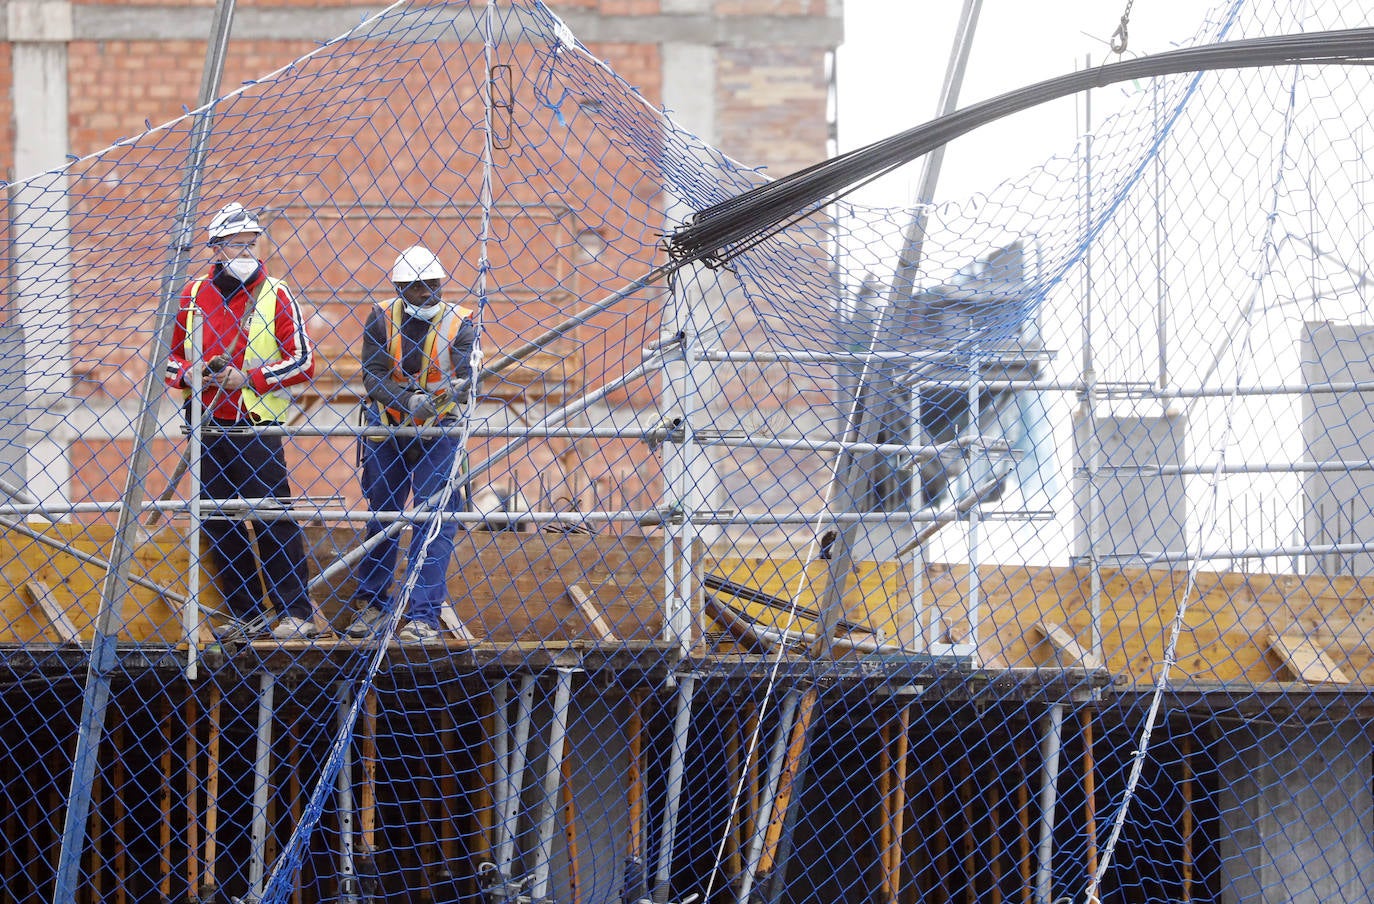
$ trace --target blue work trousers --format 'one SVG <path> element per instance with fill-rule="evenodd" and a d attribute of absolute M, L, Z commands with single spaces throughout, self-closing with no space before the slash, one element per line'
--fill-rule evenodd
<path fill-rule="evenodd" d="M 362 488 L 372 511 L 402 511 L 413 498 L 415 507 L 434 505 L 452 469 L 458 445 L 453 437 L 390 436 L 379 440 L 361 438 L 363 463 Z M 445 601 L 447 572 L 455 541 L 457 521 L 444 519 L 437 537 L 432 542 L 423 561 L 416 561 L 433 518 L 419 518 L 412 524 L 406 578 L 418 567 L 419 576 L 410 600 L 407 617 L 439 627 L 439 608 Z M 365 604 L 390 612 L 395 603 L 392 588 L 400 542 L 400 530 L 396 530 L 372 547 L 359 565 L 357 597 Z M 447 512 L 459 512 L 466 506 L 465 486 L 459 485 L 451 493 Z M 385 530 L 387 524 L 374 518 L 368 521 L 366 532 L 368 540 Z"/>
<path fill-rule="evenodd" d="M 227 608 L 238 618 L 251 619 L 261 614 L 265 576 L 267 593 L 279 614 L 310 620 L 311 606 L 307 591 L 307 570 L 303 529 L 296 521 L 287 519 L 244 519 L 238 516 L 221 517 L 211 507 L 202 528 L 209 539 L 212 559 Z M 263 436 L 249 430 L 221 431 L 211 429 L 204 432 L 201 465 L 201 498 L 211 500 L 270 498 L 289 505 L 291 494 L 282 436 Z M 248 523 L 252 523 L 253 537 L 249 536 Z"/>

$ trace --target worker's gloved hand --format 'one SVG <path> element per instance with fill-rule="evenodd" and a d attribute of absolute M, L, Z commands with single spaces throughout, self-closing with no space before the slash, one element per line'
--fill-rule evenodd
<path fill-rule="evenodd" d="M 455 409 L 466 405 L 471 391 L 471 382 L 469 378 L 460 380 L 446 380 L 441 384 L 441 388 L 435 393 L 437 406 L 442 414 L 446 416 L 453 413 Z"/>
<path fill-rule="evenodd" d="M 207 369 L 207 378 L 226 392 L 232 392 L 243 388 L 248 382 L 247 374 L 243 371 L 230 365 L 226 365 L 221 369 L 214 371 Z"/>
<path fill-rule="evenodd" d="M 436 418 L 439 412 L 434 398 L 426 392 L 413 392 L 408 400 L 408 409 L 412 417 L 418 422 L 426 422 Z"/>

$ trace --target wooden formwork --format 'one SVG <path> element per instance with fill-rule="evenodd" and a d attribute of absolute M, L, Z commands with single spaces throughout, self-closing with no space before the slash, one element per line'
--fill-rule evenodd
<path fill-rule="evenodd" d="M 659 539 L 644 535 L 460 531 L 450 568 L 448 585 L 455 612 L 475 641 L 631 641 L 656 639 L 662 627 L 663 573 Z M 0 643 L 55 643 L 89 641 L 106 569 L 90 560 L 108 559 L 113 530 L 107 525 L 38 525 L 24 530 L 43 534 L 41 541 L 13 530 L 0 531 Z M 136 643 L 182 643 L 182 607 L 189 594 L 190 555 L 184 533 L 168 528 L 148 537 L 138 547 L 130 572 L 157 590 L 137 583 L 121 606 L 121 640 Z M 316 574 L 361 541 L 359 531 L 309 526 L 311 573 Z M 322 622 L 346 621 L 355 583 L 349 570 L 344 568 L 336 579 L 320 583 L 311 593 Z M 200 573 L 198 600 L 203 611 L 215 612 L 222 598 L 207 568 Z M 405 568 L 405 539 L 397 572 Z"/>
<path fill-rule="evenodd" d="M 856 562 L 844 598 L 844 619 L 877 637 L 916 649 L 913 625 L 935 613 L 952 634 L 976 634 L 978 662 L 989 669 L 1103 667 L 1132 684 L 1152 684 L 1179 604 L 1186 606 L 1178 643 L 1175 679 L 1201 684 L 1298 682 L 1338 686 L 1374 684 L 1374 578 L 1202 572 L 1189 586 L 1186 572 L 1157 569 L 1102 569 L 1095 585 L 1090 569 L 985 565 L 972 592 L 968 567 L 933 563 L 915 576 L 894 563 Z M 457 617 L 475 642 L 608 643 L 655 640 L 662 631 L 664 588 L 661 537 L 649 534 L 460 531 L 449 574 L 449 594 Z M 112 537 L 108 525 L 41 525 L 0 530 L 0 643 L 62 643 L 89 640 Z M 130 571 L 138 581 L 121 605 L 121 641 L 175 643 L 183 641 L 182 604 L 189 594 L 190 558 L 183 533 L 167 527 L 139 543 Z M 826 562 L 761 556 L 741 558 L 706 555 L 705 571 L 813 609 L 826 579 Z M 314 575 L 361 542 L 358 530 L 307 526 Z M 354 581 L 346 569 L 313 592 L 322 621 L 338 625 L 348 618 Z M 735 602 L 761 623 L 782 627 L 787 613 L 745 600 Z M 198 600 L 211 611 L 219 606 L 219 593 L 209 574 L 201 573 Z M 791 626 L 802 631 L 814 629 L 814 619 L 802 615 Z"/>
<path fill-rule="evenodd" d="M 870 628 L 876 637 L 895 638 L 910 646 L 912 625 L 935 614 L 956 640 L 976 633 L 978 662 L 989 669 L 1062 668 L 1105 668 L 1131 684 L 1152 685 L 1180 602 L 1186 607 L 1177 646 L 1175 680 L 1199 684 L 1300 682 L 1306 684 L 1374 686 L 1374 578 L 1201 572 L 1189 587 L 1187 572 L 1162 569 L 1101 569 L 1096 601 L 1092 572 L 1084 567 L 983 566 L 973 593 L 968 567 L 933 562 L 914 577 L 894 563 L 856 562 L 844 599 L 844 618 Z M 761 557 L 708 559 L 707 567 L 735 581 L 814 610 L 824 584 L 827 563 Z M 777 627 L 787 622 L 787 612 L 741 601 L 757 619 Z M 803 615 L 791 619 L 791 628 L 811 631 L 815 621 Z M 1096 609 L 1100 647 L 1094 644 L 1093 613 Z"/>

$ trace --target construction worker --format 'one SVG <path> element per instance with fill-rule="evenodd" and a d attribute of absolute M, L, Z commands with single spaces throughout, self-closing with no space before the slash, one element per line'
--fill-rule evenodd
<path fill-rule="evenodd" d="M 372 512 L 405 510 L 409 498 L 417 508 L 435 510 L 454 470 L 460 440 L 451 433 L 424 435 L 414 428 L 454 425 L 465 409 L 472 384 L 472 358 L 477 331 L 470 309 L 446 302 L 441 294 L 446 272 L 434 253 L 419 245 L 405 249 L 396 259 L 390 275 L 397 296 L 376 304 L 369 314 L 362 340 L 362 372 L 367 395 L 364 424 L 397 428 L 390 436 L 361 438 L 362 486 Z M 446 604 L 446 578 L 457 526 L 454 520 L 444 519 L 423 560 L 419 561 L 423 538 L 433 521 L 422 517 L 413 525 L 409 551 L 409 570 L 419 570 L 404 622 L 394 635 L 400 642 L 432 642 L 439 638 L 440 607 Z M 394 607 L 392 587 L 399 546 L 399 531 L 393 530 L 369 549 L 359 568 L 357 598 L 361 605 L 346 633 L 361 639 L 375 632 Z M 452 487 L 445 511 L 456 513 L 468 505 L 464 487 Z M 386 525 L 374 517 L 367 525 L 368 540 L 385 531 Z"/>
<path fill-rule="evenodd" d="M 292 497 L 281 435 L 263 435 L 260 428 L 283 423 L 291 401 L 287 388 L 307 382 L 314 372 L 314 353 L 300 309 L 285 282 L 267 276 L 255 250 L 263 229 L 256 216 L 239 203 L 230 203 L 213 216 L 207 231 L 213 262 L 209 271 L 191 281 L 182 292 L 165 378 L 169 386 L 183 390 L 189 420 L 192 392 L 198 384 L 202 406 L 201 498 L 212 500 L 279 500 L 284 504 Z M 277 640 L 308 639 L 317 635 L 308 594 L 303 530 L 288 518 L 251 519 L 267 593 L 279 617 L 270 631 Z M 230 612 L 250 634 L 266 626 L 259 562 L 243 518 L 234 512 L 217 518 L 213 509 L 204 524 L 219 584 Z"/>

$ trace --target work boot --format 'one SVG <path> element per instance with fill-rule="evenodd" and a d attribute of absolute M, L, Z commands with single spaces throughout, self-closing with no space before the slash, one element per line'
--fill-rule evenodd
<path fill-rule="evenodd" d="M 387 617 L 387 613 L 378 608 L 371 606 L 367 606 L 355 614 L 353 619 L 344 632 L 349 638 L 362 639 L 370 637 L 378 631 Z"/>
<path fill-rule="evenodd" d="M 438 629 L 424 622 L 416 620 L 410 620 L 395 634 L 396 638 L 400 643 L 409 644 L 419 643 L 423 644 L 440 642 L 440 635 Z"/>
<path fill-rule="evenodd" d="M 212 632 L 217 642 L 224 644 L 233 644 L 249 642 L 268 631 L 269 623 L 264 615 L 247 617 L 228 616 L 222 624 L 212 628 Z"/>
<path fill-rule="evenodd" d="M 276 623 L 272 630 L 273 638 L 280 641 L 301 640 L 310 640 L 315 638 L 319 635 L 319 631 L 312 621 L 292 616 L 285 616 Z"/>

